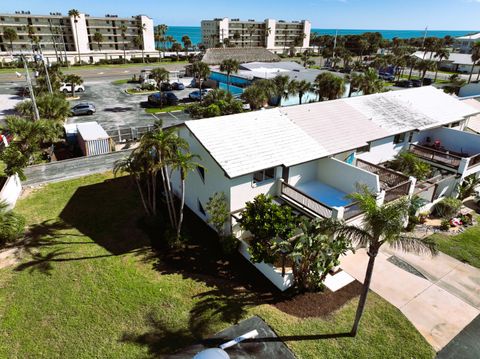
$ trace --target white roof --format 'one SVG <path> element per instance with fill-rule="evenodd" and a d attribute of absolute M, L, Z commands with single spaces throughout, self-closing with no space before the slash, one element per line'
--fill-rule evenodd
<path fill-rule="evenodd" d="M 471 54 L 451 53 L 450 53 L 448 59 L 442 59 L 442 62 L 449 62 L 454 64 L 465 65 L 472 65 L 473 63 L 472 59 L 471 58 Z M 432 60 L 433 61 L 438 62 L 439 58 L 435 57 L 435 53 L 428 52 L 424 53 L 423 51 L 417 51 L 411 56 L 414 56 L 420 59 Z"/>
<path fill-rule="evenodd" d="M 312 137 L 332 154 L 338 153 L 367 145 L 368 141 L 388 136 L 389 132 L 378 126 L 367 117 L 344 101 L 327 101 L 295 106 L 285 107 L 281 109 L 290 119 Z"/>
<path fill-rule="evenodd" d="M 458 40 L 480 40 L 480 33 L 476 33 L 476 34 L 467 35 L 455 38 Z"/>
<path fill-rule="evenodd" d="M 289 166 L 336 154 L 362 146 L 372 141 L 405 132 L 438 127 L 461 120 L 479 112 L 471 106 L 431 86 L 424 87 L 301 105 L 239 114 L 208 119 L 188 121 L 184 123 L 230 177 L 235 177 L 278 165 Z"/>
<path fill-rule="evenodd" d="M 470 117 L 468 121 L 468 128 L 475 132 L 480 133 L 480 101 L 475 99 L 468 99 L 461 101 L 464 103 L 468 104 L 468 105 L 473 107 L 479 114 L 475 116 Z"/>
<path fill-rule="evenodd" d="M 303 131 L 277 109 L 265 110 L 200 120 L 187 121 L 185 124 L 226 173 L 230 177 L 235 177 L 267 168 L 282 165 L 289 166 L 327 156 L 329 152 Z"/>
<path fill-rule="evenodd" d="M 82 137 L 84 141 L 87 141 L 103 139 L 107 139 L 110 137 L 109 136 L 101 126 L 96 122 L 87 122 L 85 123 L 81 123 L 77 124 L 78 134 Z"/>

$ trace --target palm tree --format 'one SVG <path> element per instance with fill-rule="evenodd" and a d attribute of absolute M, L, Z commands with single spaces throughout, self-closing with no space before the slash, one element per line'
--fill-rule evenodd
<path fill-rule="evenodd" d="M 413 70 L 416 66 L 419 60 L 415 56 L 411 55 L 407 60 L 407 66 L 411 67 L 410 68 L 408 79 L 409 81 L 411 78 Z"/>
<path fill-rule="evenodd" d="M 427 71 L 433 70 L 436 68 L 436 64 L 434 61 L 430 60 L 420 60 L 417 64 L 417 69 L 419 70 L 421 79 L 422 83 L 426 75 Z"/>
<path fill-rule="evenodd" d="M 202 83 L 210 74 L 210 68 L 206 63 L 199 61 L 197 61 L 192 64 L 192 72 L 194 76 L 195 79 L 198 80 L 200 93 L 200 102 L 202 99 L 202 90 L 201 92 L 202 87 Z"/>
<path fill-rule="evenodd" d="M 359 74 L 356 80 L 357 88 L 365 95 L 381 92 L 383 91 L 384 83 L 378 76 L 377 71 L 373 68 L 368 68 L 363 74 Z"/>
<path fill-rule="evenodd" d="M 238 61 L 234 59 L 224 59 L 220 65 L 220 71 L 225 72 L 226 72 L 227 76 L 227 91 L 230 92 L 230 84 L 231 74 L 233 73 L 237 73 L 239 69 L 239 65 L 240 65 Z"/>
<path fill-rule="evenodd" d="M 59 96 L 56 94 L 45 93 L 36 97 L 36 102 L 40 118 L 53 121 L 63 125 L 66 118 L 71 115 L 70 104 L 63 96 Z M 35 120 L 33 104 L 31 100 L 26 100 L 19 103 L 15 106 L 15 109 L 20 115 L 33 121 Z"/>
<path fill-rule="evenodd" d="M 450 54 L 450 53 L 446 48 L 442 47 L 438 48 L 437 48 L 434 56 L 437 60 L 436 66 L 435 69 L 435 73 L 434 82 L 438 81 L 437 80 L 438 72 L 441 62 L 445 59 L 448 59 Z"/>
<path fill-rule="evenodd" d="M 341 97 L 345 92 L 345 85 L 343 79 L 335 75 L 330 72 L 323 72 L 316 77 L 315 82 L 315 88 L 317 93 L 319 97 L 319 101 L 323 101 L 324 99 L 331 100 L 337 99 Z"/>
<path fill-rule="evenodd" d="M 32 49 L 32 52 L 34 49 L 34 44 L 38 46 L 39 41 L 39 37 L 36 34 L 35 29 L 32 25 L 28 25 L 26 26 L 27 30 L 27 35 L 30 40 Z"/>
<path fill-rule="evenodd" d="M 3 30 L 3 38 L 10 43 L 10 47 L 12 54 L 13 52 L 13 41 L 17 40 L 18 39 L 18 35 L 15 29 L 9 27 L 5 27 Z"/>
<path fill-rule="evenodd" d="M 264 106 L 268 101 L 269 97 L 265 90 L 260 86 L 254 84 L 254 85 L 247 87 L 242 94 L 241 97 L 243 99 L 249 104 L 251 110 L 257 110 Z"/>
<path fill-rule="evenodd" d="M 121 33 L 123 48 L 123 52 L 124 54 L 123 59 L 124 65 L 126 62 L 126 33 L 128 29 L 126 25 L 121 25 L 119 28 L 119 29 Z"/>
<path fill-rule="evenodd" d="M 298 81 L 294 80 L 292 80 L 289 85 L 289 92 L 291 95 L 298 94 L 299 98 L 299 103 L 301 106 L 303 98 L 303 97 L 306 93 L 311 91 L 312 87 L 311 83 L 305 80 Z"/>
<path fill-rule="evenodd" d="M 250 42 L 250 47 L 253 47 L 253 36 L 256 30 L 256 29 L 255 25 L 250 25 L 247 30 L 248 34 L 249 34 Z"/>
<path fill-rule="evenodd" d="M 10 210 L 8 205 L 5 201 L 0 201 L 0 247 L 6 243 L 13 241 L 19 238 L 23 234 L 25 227 L 25 219 L 21 216 L 17 214 Z"/>
<path fill-rule="evenodd" d="M 472 61 L 472 65 L 469 77 L 468 83 L 470 83 L 476 64 L 480 61 L 480 41 L 477 41 L 472 47 L 472 52 L 471 57 Z M 477 77 L 477 81 L 480 76 L 480 70 L 479 73 Z"/>
<path fill-rule="evenodd" d="M 169 81 L 169 71 L 162 67 L 158 67 L 160 68 L 154 68 L 151 72 L 150 76 L 155 80 L 157 84 L 157 88 L 159 89 L 161 102 L 161 106 L 163 106 L 162 85 L 165 82 Z"/>
<path fill-rule="evenodd" d="M 78 56 L 78 60 L 80 64 L 81 62 L 81 58 L 79 45 L 78 32 L 77 24 L 78 22 L 78 18 L 80 17 L 80 13 L 79 10 L 75 9 L 72 9 L 68 11 L 68 16 L 74 19 L 75 34 L 76 38 L 76 44 Z"/>
<path fill-rule="evenodd" d="M 77 85 L 81 85 L 84 81 L 83 80 L 80 76 L 73 74 L 69 74 L 64 77 L 65 82 L 71 84 L 72 97 L 75 97 L 75 88 Z"/>
<path fill-rule="evenodd" d="M 176 56 L 178 60 L 179 55 L 179 51 L 183 50 L 182 49 L 182 48 L 181 44 L 175 41 L 174 41 L 172 45 L 171 50 L 176 52 Z"/>
<path fill-rule="evenodd" d="M 137 26 L 137 31 L 138 35 L 135 37 L 133 41 L 135 46 L 141 50 L 142 59 L 142 63 L 145 63 L 144 54 L 144 38 L 143 33 L 146 29 L 146 25 L 142 23 L 138 23 Z"/>
<path fill-rule="evenodd" d="M 163 57 L 165 57 L 166 45 L 166 37 L 165 37 L 168 30 L 168 26 L 165 24 L 160 24 L 155 27 L 155 33 L 154 38 L 155 36 L 155 42 L 159 42 L 162 43 L 163 52 L 164 52 Z M 159 53 L 159 59 L 161 58 L 160 54 L 160 50 Z"/>
<path fill-rule="evenodd" d="M 188 56 L 188 48 L 192 46 L 192 42 L 189 36 L 188 35 L 184 35 L 181 40 L 184 45 L 185 52 L 185 56 Z"/>
<path fill-rule="evenodd" d="M 199 167 L 204 167 L 195 161 L 195 159 L 200 159 L 199 155 L 192 154 L 188 152 L 185 153 L 181 151 L 177 150 L 175 157 L 174 156 L 172 167 L 180 172 L 181 186 L 181 201 L 179 211 L 179 215 L 177 225 L 177 241 L 181 240 L 180 239 L 181 228 L 183 220 L 183 216 L 185 201 L 185 183 L 188 173 L 188 172 L 196 170 Z"/>
<path fill-rule="evenodd" d="M 165 37 L 167 38 L 166 39 L 167 43 L 171 46 L 170 47 L 172 46 L 174 42 L 176 42 L 175 38 L 173 36 L 169 35 Z"/>
<path fill-rule="evenodd" d="M 98 50 L 101 51 L 102 51 L 102 43 L 104 39 L 102 34 L 101 33 L 97 31 L 98 32 L 95 32 L 92 39 L 93 39 L 93 41 L 97 43 Z"/>
<path fill-rule="evenodd" d="M 273 94 L 278 100 L 278 101 L 277 105 L 280 106 L 281 104 L 282 99 L 288 100 L 289 96 L 289 87 L 290 79 L 288 76 L 284 75 L 277 75 L 276 77 L 271 80 L 271 82 L 273 86 Z"/>
<path fill-rule="evenodd" d="M 436 254 L 436 249 L 434 243 L 424 239 L 419 239 L 411 237 L 405 237 L 402 232 L 403 231 L 410 206 L 410 200 L 407 198 L 402 198 L 396 201 L 381 205 L 377 204 L 376 196 L 369 191 L 367 187 L 362 187 L 359 193 L 355 193 L 349 196 L 352 200 L 356 202 L 361 210 L 365 213 L 362 227 L 348 225 L 344 223 L 333 220 L 328 220 L 324 223 L 325 227 L 329 229 L 337 235 L 344 236 L 362 248 L 366 248 L 369 259 L 363 286 L 358 305 L 353 326 L 351 330 L 351 335 L 355 337 L 364 310 L 373 272 L 376 257 L 378 254 L 380 247 L 386 243 L 394 248 L 410 252 Z"/>

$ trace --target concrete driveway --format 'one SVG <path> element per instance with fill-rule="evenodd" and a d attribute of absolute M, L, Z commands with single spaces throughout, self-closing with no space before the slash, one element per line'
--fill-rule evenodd
<path fill-rule="evenodd" d="M 429 256 L 421 256 L 400 252 L 386 247 L 381 250 L 376 260 L 371 286 L 371 289 L 395 306 L 410 320 L 417 329 L 437 351 L 442 349 L 476 317 L 480 314 L 480 270 L 457 260 L 442 253 L 433 258 Z M 363 283 L 368 257 L 364 250 L 360 250 L 353 254 L 349 254 L 342 259 L 341 266 L 345 271 Z"/>

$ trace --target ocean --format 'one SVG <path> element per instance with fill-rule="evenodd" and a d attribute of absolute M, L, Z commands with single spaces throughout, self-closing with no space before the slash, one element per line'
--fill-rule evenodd
<path fill-rule="evenodd" d="M 366 30 L 344 29 L 338 29 L 338 35 L 356 35 L 368 32 L 380 32 L 384 38 L 391 39 L 395 37 L 401 38 L 424 37 L 424 30 Z M 174 37 L 180 43 L 183 35 L 188 35 L 195 45 L 201 43 L 201 28 L 193 26 L 169 26 L 167 34 Z M 444 38 L 447 34 L 454 37 L 462 36 L 470 33 L 474 33 L 476 31 L 435 30 L 427 31 L 427 36 Z M 336 29 L 312 29 L 312 32 L 315 32 L 320 35 L 335 35 Z"/>

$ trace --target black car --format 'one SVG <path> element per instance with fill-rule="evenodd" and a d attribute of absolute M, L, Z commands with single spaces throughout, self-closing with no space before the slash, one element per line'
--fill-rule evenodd
<path fill-rule="evenodd" d="M 380 79 L 391 82 L 395 80 L 395 76 L 389 73 L 381 72 L 378 75 Z"/>
<path fill-rule="evenodd" d="M 148 97 L 148 103 L 153 106 L 159 106 L 170 105 L 168 106 L 177 105 L 179 101 L 179 100 L 177 96 L 173 93 L 170 92 L 166 93 L 156 93 L 149 96 Z"/>
<path fill-rule="evenodd" d="M 165 82 L 161 84 L 161 90 L 164 91 L 172 91 L 173 89 L 173 88 L 172 84 L 168 83 L 169 82 Z"/>
<path fill-rule="evenodd" d="M 172 83 L 172 86 L 173 90 L 184 90 L 185 88 L 184 84 L 179 82 L 176 82 Z"/>
<path fill-rule="evenodd" d="M 424 78 L 423 81 L 423 85 L 426 86 L 432 85 L 433 81 L 433 79 L 429 78 Z"/>
<path fill-rule="evenodd" d="M 402 81 L 397 81 L 395 84 L 395 86 L 407 88 L 412 88 L 413 86 L 413 84 L 411 80 L 400 80 Z"/>
<path fill-rule="evenodd" d="M 413 87 L 421 87 L 422 85 L 422 80 L 416 79 L 415 80 L 411 80 Z"/>

